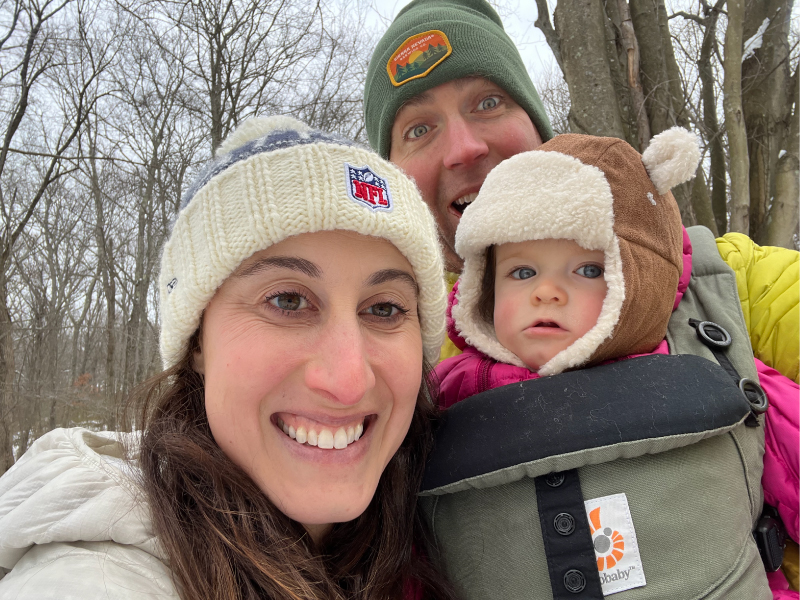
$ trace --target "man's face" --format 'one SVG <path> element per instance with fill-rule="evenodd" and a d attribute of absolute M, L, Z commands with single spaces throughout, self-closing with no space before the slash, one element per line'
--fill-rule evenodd
<path fill-rule="evenodd" d="M 398 111 L 392 129 L 390 159 L 414 179 L 437 221 L 448 270 L 460 273 L 464 263 L 455 251 L 455 232 L 464 209 L 476 196 L 487 174 L 504 159 L 539 146 L 542 141 L 528 114 L 500 87 L 484 78 L 470 77 L 442 84 L 410 100 Z"/>

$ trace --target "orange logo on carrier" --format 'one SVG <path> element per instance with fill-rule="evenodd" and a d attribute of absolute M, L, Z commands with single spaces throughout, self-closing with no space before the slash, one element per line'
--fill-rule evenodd
<path fill-rule="evenodd" d="M 625 544 L 623 535 L 617 531 L 608 527 L 602 528 L 600 517 L 600 506 L 589 512 L 590 525 L 591 533 L 593 537 L 593 544 L 598 557 L 597 562 L 598 570 L 601 572 L 616 565 L 617 563 L 624 555 Z"/>

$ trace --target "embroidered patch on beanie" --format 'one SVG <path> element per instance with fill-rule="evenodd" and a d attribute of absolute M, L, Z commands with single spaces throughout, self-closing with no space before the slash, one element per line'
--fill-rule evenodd
<path fill-rule="evenodd" d="M 452 53 L 452 47 L 444 32 L 437 30 L 430 30 L 408 37 L 394 52 L 387 63 L 387 70 L 391 83 L 396 87 L 400 86 L 409 81 L 426 76 Z"/>
<path fill-rule="evenodd" d="M 345 162 L 346 185 L 348 197 L 354 201 L 365 206 L 373 211 L 391 211 L 393 207 L 391 195 L 387 181 L 375 173 L 368 165 L 358 168 Z"/>

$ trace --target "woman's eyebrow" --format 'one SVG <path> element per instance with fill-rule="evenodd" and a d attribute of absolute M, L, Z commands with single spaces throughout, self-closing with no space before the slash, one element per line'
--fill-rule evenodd
<path fill-rule="evenodd" d="M 414 291 L 415 295 L 419 295 L 419 287 L 413 276 L 409 273 L 400 269 L 384 269 L 375 272 L 366 279 L 365 284 L 368 286 L 375 286 L 389 281 L 393 281 L 397 280 L 404 281 L 410 285 Z"/>
<path fill-rule="evenodd" d="M 301 272 L 313 278 L 321 278 L 321 271 L 314 263 L 302 258 L 286 256 L 275 256 L 260 259 L 235 273 L 235 277 L 247 277 L 255 274 L 259 272 L 274 268 L 281 268 Z"/>

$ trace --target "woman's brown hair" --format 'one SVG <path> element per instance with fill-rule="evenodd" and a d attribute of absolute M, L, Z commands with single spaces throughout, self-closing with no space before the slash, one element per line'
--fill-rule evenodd
<path fill-rule="evenodd" d="M 151 510 L 154 527 L 185 600 L 282 599 L 357 599 L 454 598 L 450 588 L 425 555 L 427 532 L 416 506 L 415 490 L 420 487 L 425 461 L 431 442 L 435 411 L 424 380 L 408 434 L 383 473 L 374 497 L 363 514 L 351 522 L 336 524 L 317 547 L 301 525 L 282 514 L 249 477 L 225 455 L 214 440 L 205 413 L 203 379 L 192 368 L 191 357 L 199 341 L 196 333 L 182 362 L 139 386 L 131 400 L 140 403 L 142 435 L 140 458 L 144 488 Z"/>

